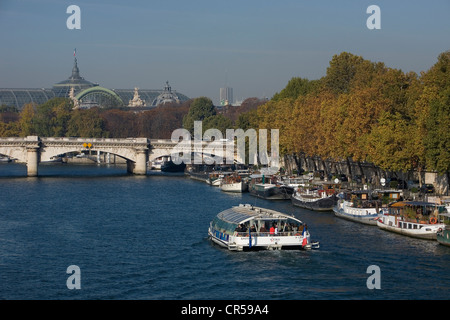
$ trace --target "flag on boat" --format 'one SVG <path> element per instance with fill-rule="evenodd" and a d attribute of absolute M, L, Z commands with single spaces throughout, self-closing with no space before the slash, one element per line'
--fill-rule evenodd
<path fill-rule="evenodd" d="M 249 228 L 249 229 L 249 248 L 253 247 L 252 246 L 251 230 L 251 228 Z"/>
<path fill-rule="evenodd" d="M 306 225 L 305 224 L 303 230 L 302 235 L 303 237 L 302 244 L 303 248 L 306 244 L 307 245 L 306 229 Z"/>
<path fill-rule="evenodd" d="M 76 47 L 74 50 L 74 54 L 73 54 L 75 58 L 76 54 Z"/>

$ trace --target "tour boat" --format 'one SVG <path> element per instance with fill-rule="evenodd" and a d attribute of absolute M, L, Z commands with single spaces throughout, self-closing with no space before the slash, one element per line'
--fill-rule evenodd
<path fill-rule="evenodd" d="M 231 192 L 240 193 L 244 192 L 248 190 L 248 185 L 246 181 L 240 176 L 232 175 L 234 176 L 226 176 L 221 180 L 220 185 L 221 190 L 225 192 Z"/>
<path fill-rule="evenodd" d="M 377 225 L 382 229 L 417 238 L 435 240 L 437 240 L 437 234 L 439 230 L 444 230 L 446 226 L 443 222 L 441 222 L 442 219 L 438 213 L 445 213 L 445 208 L 444 206 L 433 203 L 418 201 L 400 201 L 389 206 L 388 212 L 381 214 L 377 221 Z"/>
<path fill-rule="evenodd" d="M 441 217 L 445 226 L 444 228 L 439 228 L 437 234 L 436 233 L 437 239 L 437 241 L 441 244 L 446 246 L 450 246 L 450 212 L 447 207 L 447 211 L 444 213 L 440 214 Z"/>
<path fill-rule="evenodd" d="M 316 211 L 332 211 L 334 207 L 337 203 L 338 199 L 335 192 L 335 186 L 330 184 L 325 184 L 320 188 L 298 188 L 292 196 L 292 204 L 296 206 Z"/>
<path fill-rule="evenodd" d="M 219 213 L 210 223 L 208 234 L 210 239 L 221 246 L 233 251 L 262 250 L 314 249 L 319 248 L 319 243 L 310 240 L 310 234 L 305 223 L 294 217 L 280 212 L 264 208 L 256 207 L 249 204 L 241 204 L 238 206 L 234 206 Z"/>
<path fill-rule="evenodd" d="M 396 201 L 400 199 L 400 191 L 389 190 L 379 191 L 357 190 L 358 191 L 344 192 L 339 195 L 341 199 L 338 200 L 336 205 L 333 209 L 335 215 L 338 217 L 353 221 L 375 226 L 379 217 L 383 210 L 387 210 L 387 203 Z"/>

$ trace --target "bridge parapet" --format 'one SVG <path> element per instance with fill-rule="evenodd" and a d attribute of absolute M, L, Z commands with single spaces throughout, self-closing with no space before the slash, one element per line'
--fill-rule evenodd
<path fill-rule="evenodd" d="M 27 175 L 32 176 L 37 175 L 38 167 L 39 162 L 51 160 L 54 157 L 63 154 L 73 152 L 80 152 L 88 149 L 117 155 L 127 160 L 127 168 L 135 174 L 146 174 L 148 151 L 150 146 L 148 138 L 128 138 L 124 139 L 108 138 L 92 138 L 70 137 L 47 137 L 29 136 L 27 137 L 14 137 L 0 138 L 0 153 L 20 162 L 27 164 Z"/>
<path fill-rule="evenodd" d="M 28 176 L 38 175 L 38 165 L 40 162 L 49 161 L 58 155 L 89 150 L 117 155 L 127 160 L 127 171 L 137 174 L 146 174 L 147 170 L 147 161 L 153 161 L 158 158 L 173 155 L 179 142 L 175 142 L 165 139 L 129 138 L 122 139 L 116 138 L 94 138 L 72 137 L 49 137 L 30 136 L 26 137 L 12 137 L 0 138 L 0 153 L 14 159 L 18 162 L 27 163 Z M 202 155 L 209 157 L 214 156 L 222 159 L 226 154 L 226 150 L 233 150 L 233 157 L 237 160 L 234 148 L 234 142 L 228 141 L 221 141 L 220 146 L 212 145 L 210 141 L 196 141 L 192 140 L 187 151 L 192 151 L 191 158 L 202 161 Z"/>

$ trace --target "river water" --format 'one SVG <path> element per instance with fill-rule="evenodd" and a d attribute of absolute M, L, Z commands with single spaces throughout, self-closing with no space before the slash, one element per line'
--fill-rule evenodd
<path fill-rule="evenodd" d="M 228 194 L 206 184 L 181 175 L 149 174 L 145 176 L 128 175 L 123 166 L 69 165 L 40 165 L 38 178 L 27 178 L 25 166 L 16 164 L 0 164 L 0 299 L 14 300 L 57 299 L 241 300 L 360 299 L 430 299 L 447 300 L 450 295 L 450 249 L 432 241 L 414 239 L 337 218 L 331 213 L 314 212 L 295 207 L 288 201 L 269 201 L 255 198 L 248 194 Z M 293 214 L 308 224 L 312 239 L 320 242 L 320 249 L 309 251 L 284 251 L 230 252 L 210 242 L 207 235 L 208 224 L 219 211 L 241 203 L 248 203 Z M 367 280 L 373 274 L 368 271 L 369 266 L 378 266 L 380 289 L 368 289 Z M 79 268 L 78 289 L 69 290 L 67 283 L 72 274 L 66 269 L 73 264 Z"/>

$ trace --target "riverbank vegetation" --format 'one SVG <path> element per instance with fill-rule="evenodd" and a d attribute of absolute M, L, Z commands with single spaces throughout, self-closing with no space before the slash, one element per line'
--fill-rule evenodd
<path fill-rule="evenodd" d="M 309 80 L 301 78 L 292 78 L 285 88 L 251 115 L 252 125 L 261 128 L 280 128 L 280 153 L 285 154 L 301 154 L 322 159 L 364 161 L 370 162 L 384 170 L 406 172 L 412 170 L 420 172 L 425 169 L 449 174 L 450 168 L 450 50 L 439 55 L 437 61 L 429 70 L 418 75 L 412 72 L 406 73 L 400 70 L 387 67 L 383 62 L 372 62 L 346 52 L 334 56 L 330 62 L 326 75 L 319 80 Z"/>
<path fill-rule="evenodd" d="M 283 89 L 268 101 L 255 98 L 246 99 L 240 107 L 215 108 L 209 98 L 201 97 L 179 104 L 164 105 L 150 110 L 137 112 L 132 109 L 101 109 L 73 110 L 72 100 L 64 98 L 55 98 L 39 106 L 28 104 L 20 112 L 4 105 L 0 109 L 0 136 L 69 136 L 125 138 L 132 137 L 170 138 L 175 129 L 183 127 L 192 129 L 194 120 L 203 120 L 203 129 L 216 128 L 225 132 L 226 128 L 280 129 L 280 154 L 285 155 L 302 155 L 306 157 L 318 157 L 325 160 L 370 162 L 384 170 L 401 172 L 430 170 L 449 175 L 450 166 L 450 50 L 439 55 L 436 62 L 428 71 L 418 74 L 388 67 L 382 62 L 373 62 L 347 52 L 334 56 L 330 62 L 325 76 L 320 79 L 312 80 L 299 77 L 292 78 Z"/>

